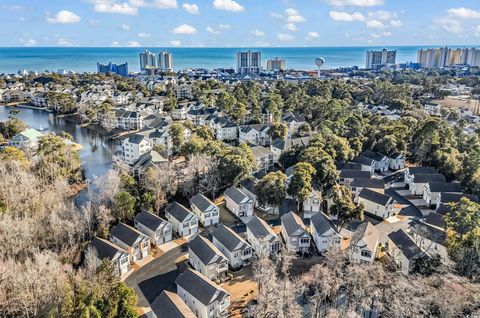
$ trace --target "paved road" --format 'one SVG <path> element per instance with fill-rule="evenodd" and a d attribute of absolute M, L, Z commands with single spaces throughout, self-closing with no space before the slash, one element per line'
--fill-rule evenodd
<path fill-rule="evenodd" d="M 174 282 L 177 276 L 184 270 L 186 266 L 185 261 L 176 265 L 175 261 L 187 252 L 187 245 L 179 246 L 169 251 L 132 273 L 124 282 L 130 287 L 133 288 L 138 296 L 138 307 L 149 307 L 151 303 L 155 300 L 160 293 L 164 290 L 176 292 L 176 287 Z"/>

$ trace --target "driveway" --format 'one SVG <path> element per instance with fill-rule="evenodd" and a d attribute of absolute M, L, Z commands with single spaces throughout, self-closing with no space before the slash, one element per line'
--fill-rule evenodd
<path fill-rule="evenodd" d="M 164 290 L 176 292 L 176 287 L 174 282 L 176 278 L 186 267 L 185 260 L 178 262 L 178 259 L 186 255 L 188 249 L 186 245 L 182 245 L 174 248 L 132 273 L 124 282 L 130 287 L 133 288 L 138 296 L 138 307 L 150 307 L 150 305 L 158 296 Z"/>

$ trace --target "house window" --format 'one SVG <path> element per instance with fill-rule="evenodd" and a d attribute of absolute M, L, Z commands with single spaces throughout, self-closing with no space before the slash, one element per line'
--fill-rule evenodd
<path fill-rule="evenodd" d="M 198 221 L 194 220 L 192 221 L 191 222 L 192 227 L 193 226 L 197 224 L 197 222 Z"/>
<path fill-rule="evenodd" d="M 362 257 L 366 257 L 370 258 L 371 257 L 371 253 L 370 251 L 363 250 L 361 251 L 361 255 Z"/>
<path fill-rule="evenodd" d="M 302 238 L 304 239 L 301 239 L 301 243 L 303 244 L 307 244 L 311 241 L 310 240 L 306 238 Z"/>

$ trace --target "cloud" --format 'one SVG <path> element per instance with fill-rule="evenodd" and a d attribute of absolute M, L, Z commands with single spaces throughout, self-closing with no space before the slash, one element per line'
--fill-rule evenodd
<path fill-rule="evenodd" d="M 221 32 L 209 26 L 206 27 L 207 32 L 214 34 L 220 34 Z"/>
<path fill-rule="evenodd" d="M 278 19 L 283 19 L 283 15 L 279 13 L 273 12 L 271 12 L 269 13 L 271 17 Z"/>
<path fill-rule="evenodd" d="M 277 38 L 279 41 L 286 42 L 294 40 L 294 36 L 293 36 L 289 34 L 279 33 L 278 35 L 277 33 Z"/>
<path fill-rule="evenodd" d="M 183 24 L 177 27 L 172 30 L 172 33 L 177 34 L 194 34 L 198 31 L 194 27 L 187 24 Z"/>
<path fill-rule="evenodd" d="M 377 20 L 370 20 L 372 21 L 368 21 L 364 24 L 366 24 L 367 28 L 378 29 L 384 28 L 386 26 L 383 23 Z"/>
<path fill-rule="evenodd" d="M 37 45 L 37 41 L 35 39 L 31 38 L 21 38 L 17 40 L 24 46 L 29 47 L 35 46 Z"/>
<path fill-rule="evenodd" d="M 131 30 L 131 26 L 127 24 L 122 24 L 121 27 L 121 29 L 127 31 Z"/>
<path fill-rule="evenodd" d="M 181 45 L 181 41 L 179 40 L 172 40 L 168 43 L 170 43 L 170 45 L 175 46 L 179 46 Z"/>
<path fill-rule="evenodd" d="M 255 36 L 260 37 L 261 37 L 265 36 L 265 32 L 261 31 L 257 29 L 253 30 L 250 33 Z"/>
<path fill-rule="evenodd" d="M 306 39 L 309 40 L 315 39 L 319 37 L 320 36 L 319 33 L 315 32 L 311 31 L 313 32 L 308 32 Z"/>
<path fill-rule="evenodd" d="M 403 24 L 401 20 L 391 20 L 390 23 L 391 26 L 394 27 L 401 27 Z"/>
<path fill-rule="evenodd" d="M 191 14 L 199 14 L 199 9 L 198 5 L 194 4 L 186 3 L 185 2 L 182 6 L 184 10 Z"/>
<path fill-rule="evenodd" d="M 96 19 L 91 19 L 89 22 L 90 25 L 94 27 L 96 27 L 100 25 L 100 20 Z"/>
<path fill-rule="evenodd" d="M 118 41 L 114 41 L 109 45 L 112 47 L 120 47 L 120 43 Z"/>
<path fill-rule="evenodd" d="M 94 3 L 94 11 L 101 13 L 109 13 L 129 15 L 137 15 L 138 13 L 138 7 L 134 6 L 129 3 L 117 3 L 113 1 L 109 0 L 93 0 L 90 2 Z"/>
<path fill-rule="evenodd" d="M 388 37 L 392 35 L 392 33 L 390 32 L 383 32 L 379 33 L 374 33 L 370 34 L 370 37 L 376 39 L 384 37 Z"/>
<path fill-rule="evenodd" d="M 458 7 L 460 8 L 452 8 L 447 10 L 448 13 L 453 16 L 457 17 L 461 19 L 480 19 L 480 11 L 478 11 L 471 9 L 463 7 Z"/>
<path fill-rule="evenodd" d="M 62 38 L 60 38 L 59 40 L 58 38 L 57 44 L 61 46 L 72 46 L 73 44 L 73 43 L 66 39 Z"/>
<path fill-rule="evenodd" d="M 153 4 L 154 7 L 160 9 L 172 9 L 177 8 L 177 1 L 175 0 L 155 0 Z"/>
<path fill-rule="evenodd" d="M 135 41 L 128 41 L 126 46 L 129 47 L 139 47 L 142 45 L 139 42 Z"/>
<path fill-rule="evenodd" d="M 338 11 L 330 11 L 329 14 L 330 18 L 335 21 L 348 22 L 360 21 L 364 21 L 365 20 L 365 16 L 363 14 L 358 12 L 350 13 Z"/>
<path fill-rule="evenodd" d="M 294 23 L 287 23 L 286 26 L 287 29 L 293 31 L 298 31 L 298 29 Z"/>
<path fill-rule="evenodd" d="M 50 16 L 46 18 L 46 19 L 48 23 L 57 24 L 68 24 L 77 23 L 81 21 L 81 18 L 73 12 L 65 10 L 62 10 L 52 17 Z"/>
<path fill-rule="evenodd" d="M 297 9 L 289 8 L 285 10 L 285 12 L 287 17 L 286 18 L 287 23 L 301 23 L 306 21 L 306 19 L 302 16 L 300 14 Z"/>
<path fill-rule="evenodd" d="M 244 11 L 244 7 L 235 1 L 233 0 L 213 0 L 213 5 L 214 9 L 235 12 L 240 12 Z"/>
<path fill-rule="evenodd" d="M 223 30 L 231 30 L 232 26 L 231 28 L 231 25 L 227 24 L 219 24 L 218 27 L 219 28 Z"/>
<path fill-rule="evenodd" d="M 149 33 L 138 33 L 138 37 L 143 38 L 150 38 L 151 36 L 151 34 Z"/>
<path fill-rule="evenodd" d="M 384 4 L 384 0 L 327 0 L 328 3 L 333 6 L 343 7 L 347 6 L 366 7 L 379 6 Z"/>

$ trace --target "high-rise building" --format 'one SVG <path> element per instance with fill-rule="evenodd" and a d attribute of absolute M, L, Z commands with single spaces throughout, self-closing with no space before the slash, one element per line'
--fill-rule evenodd
<path fill-rule="evenodd" d="M 123 76 L 128 76 L 128 63 L 126 62 L 123 64 L 114 64 L 110 62 L 109 64 L 103 64 L 97 63 L 97 72 L 100 73 L 114 73 Z"/>
<path fill-rule="evenodd" d="M 172 71 L 173 69 L 173 57 L 172 53 L 168 52 L 165 50 L 161 52 L 160 51 L 158 58 L 158 68 L 162 71 Z"/>
<path fill-rule="evenodd" d="M 286 69 L 286 64 L 285 59 L 282 59 L 277 57 L 273 59 L 268 59 L 266 62 L 266 69 L 268 72 L 273 71 L 282 71 Z"/>
<path fill-rule="evenodd" d="M 436 68 L 447 67 L 455 65 L 459 65 L 480 66 L 480 51 L 475 48 L 452 49 L 447 47 L 443 47 L 441 48 L 422 49 L 417 52 L 417 62 L 421 64 L 422 67 L 429 68 Z"/>
<path fill-rule="evenodd" d="M 143 70 L 156 67 L 156 61 L 155 54 L 147 50 L 146 50 L 142 53 L 140 53 L 140 69 Z"/>
<path fill-rule="evenodd" d="M 242 74 L 259 74 L 262 70 L 262 66 L 261 53 L 257 51 L 253 51 L 249 50 L 250 51 L 237 52 L 237 73 Z"/>
<path fill-rule="evenodd" d="M 383 67 L 394 65 L 396 64 L 396 56 L 397 50 L 391 51 L 386 50 L 388 49 L 384 49 L 380 51 L 372 51 L 374 50 L 367 51 L 366 56 L 366 69 L 375 69 L 375 70 L 379 69 Z"/>

